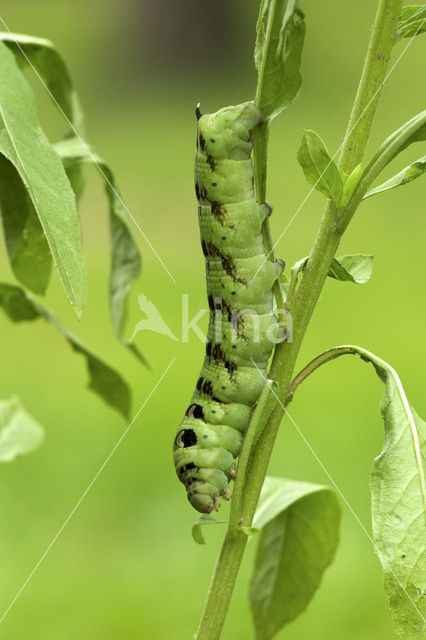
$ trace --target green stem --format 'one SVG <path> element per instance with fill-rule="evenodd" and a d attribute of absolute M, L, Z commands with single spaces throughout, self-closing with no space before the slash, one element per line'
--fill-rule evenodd
<path fill-rule="evenodd" d="M 269 135 L 269 130 L 270 122 L 268 118 L 254 130 L 254 173 L 255 189 L 257 201 L 261 204 L 265 202 L 266 198 L 267 158 Z M 274 248 L 270 226 L 269 219 L 266 219 L 262 226 L 262 234 L 266 255 L 270 261 L 275 262 Z M 255 103 L 260 110 L 262 109 L 263 90 L 267 59 L 267 55 L 264 55 L 262 61 L 258 74 L 258 80 L 255 99 Z M 269 17 L 267 30 L 265 36 L 264 51 L 268 50 L 272 36 L 272 30 L 277 11 L 278 0 L 271 0 L 269 11 Z M 280 320 L 284 320 L 283 316 L 285 307 L 284 298 L 281 286 L 280 281 L 276 280 L 273 285 L 273 291 L 280 315 Z"/>
<path fill-rule="evenodd" d="M 349 345 L 335 347 L 319 355 L 306 365 L 295 377 L 291 383 L 286 396 L 287 404 L 292 400 L 295 391 L 298 386 L 318 368 L 324 364 L 340 356 L 348 354 L 362 356 L 362 352 L 366 351 L 357 347 Z"/>
<path fill-rule="evenodd" d="M 293 341 L 279 344 L 275 351 L 269 377 L 279 382 L 280 400 L 285 403 L 298 353 L 342 235 L 353 212 L 338 212 L 334 204 L 328 201 L 299 286 L 295 293 L 290 306 L 293 322 Z M 379 0 L 378 7 L 361 78 L 347 129 L 339 163 L 340 168 L 349 173 L 361 160 L 366 146 L 379 95 L 379 90 L 384 80 L 392 49 L 397 21 L 401 11 L 402 0 Z M 219 640 L 248 536 L 230 526 L 226 534 L 215 570 L 197 635 L 195 640 Z M 231 508 L 230 522 L 242 519 L 246 527 L 251 525 L 273 447 L 282 417 L 283 409 L 279 406 L 274 409 L 266 427 L 261 434 L 250 457 L 245 480 L 242 484 L 244 496 L 240 513 L 235 507 L 241 504 L 240 495 L 235 502 L 235 490 Z M 265 191 L 266 167 L 258 175 L 262 181 L 258 193 Z M 259 159 L 265 161 L 266 155 Z"/>
<path fill-rule="evenodd" d="M 264 203 L 266 199 L 267 154 L 269 134 L 269 121 L 265 120 L 262 124 L 257 127 L 254 132 L 254 175 L 256 198 L 259 203 Z M 263 222 L 262 229 L 262 235 L 264 243 L 265 253 L 269 260 L 273 262 L 275 261 L 274 247 L 271 233 L 269 220 L 268 218 Z M 273 285 L 273 291 L 280 315 L 284 314 L 285 303 L 280 281 L 276 280 Z M 258 100 L 256 97 L 256 105 Z"/>
<path fill-rule="evenodd" d="M 398 0 L 380 0 L 372 30 L 367 53 L 361 77 L 339 158 L 339 167 L 345 172 L 349 174 L 362 160 L 382 88 L 385 80 L 392 49 L 396 39 L 396 31 L 397 23 L 401 13 L 402 3 Z"/>
<path fill-rule="evenodd" d="M 270 381 L 268 381 L 263 390 L 252 414 L 250 420 L 244 439 L 242 449 L 239 456 L 237 474 L 235 481 L 232 502 L 232 507 L 229 520 L 229 531 L 236 531 L 244 522 L 240 520 L 240 515 L 242 511 L 242 507 L 248 466 L 251 454 L 256 441 L 265 425 L 272 411 L 272 407 L 268 410 L 267 406 L 272 396 L 274 401 L 274 391 Z"/>

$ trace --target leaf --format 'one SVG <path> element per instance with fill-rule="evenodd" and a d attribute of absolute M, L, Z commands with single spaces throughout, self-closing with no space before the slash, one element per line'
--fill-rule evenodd
<path fill-rule="evenodd" d="M 0 32 L 0 38 L 13 53 L 20 68 L 24 68 L 28 65 L 32 66 L 36 73 L 40 75 L 42 81 L 46 86 L 53 100 L 60 108 L 73 126 L 73 128 L 83 135 L 83 115 L 79 100 L 68 65 L 53 43 L 46 39 L 27 35 L 5 32 Z"/>
<path fill-rule="evenodd" d="M 0 209 L 6 245 L 12 270 L 17 280 L 36 293 L 44 294 L 50 278 L 52 261 L 51 254 L 46 238 L 29 195 L 16 169 L 5 157 L 0 155 Z"/>
<path fill-rule="evenodd" d="M 299 260 L 291 267 L 290 274 L 291 279 L 292 279 L 301 272 L 303 271 L 308 261 L 308 256 L 305 257 Z"/>
<path fill-rule="evenodd" d="M 362 164 L 358 164 L 349 175 L 344 176 L 343 195 L 343 199 L 342 203 L 345 207 L 350 200 L 355 190 L 358 185 L 363 172 Z"/>
<path fill-rule="evenodd" d="M 262 529 L 257 551 L 254 570 L 250 586 L 250 602 L 254 623 L 256 640 L 267 640 L 273 637 L 278 630 L 294 619 L 306 608 L 320 584 L 324 571 L 332 561 L 338 544 L 338 535 L 340 519 L 340 508 L 335 493 L 328 487 L 278 478 L 266 477 L 253 523 L 253 527 Z"/>
<path fill-rule="evenodd" d="M 366 194 L 369 188 L 384 168 L 402 151 L 415 142 L 426 140 L 426 109 L 406 122 L 398 129 L 391 134 L 380 146 L 367 166 L 363 171 L 351 195 L 350 200 L 345 206 L 351 207 L 354 211 Z"/>
<path fill-rule="evenodd" d="M 365 199 L 377 194 L 411 182 L 422 175 L 426 170 L 426 156 L 423 157 L 404 168 L 403 170 L 380 185 L 367 192 L 363 199 Z"/>
<path fill-rule="evenodd" d="M 300 68 L 305 32 L 305 24 L 304 15 L 295 0 L 262 0 L 256 29 L 255 64 L 259 76 L 256 103 L 265 118 L 271 121 L 284 110 L 288 107 L 297 95 L 302 82 Z"/>
<path fill-rule="evenodd" d="M 202 526 L 206 525 L 215 524 L 227 524 L 227 521 L 223 520 L 217 520 L 209 515 L 201 514 L 194 523 L 192 527 L 192 536 L 195 542 L 201 545 L 206 543 L 204 536 L 202 532 Z"/>
<path fill-rule="evenodd" d="M 382 143 L 370 162 L 364 170 L 359 183 L 361 191 L 361 196 L 364 196 L 369 186 L 386 166 L 402 151 L 415 142 L 426 140 L 426 109 L 412 118 L 395 131 Z"/>
<path fill-rule="evenodd" d="M 4 43 L 0 42 L 0 151 L 15 167 L 31 199 L 44 231 L 58 271 L 68 298 L 75 307 L 78 315 L 82 314 L 86 300 L 86 271 L 82 249 L 80 228 L 74 195 L 60 160 L 40 128 L 37 118 L 33 96 L 15 61 L 14 57 Z"/>
<path fill-rule="evenodd" d="M 22 407 L 19 398 L 13 397 L 8 400 L 0 400 L 0 462 L 8 462 L 13 460 L 17 457 L 31 452 L 39 446 L 44 437 L 44 431 L 37 421 Z"/>
<path fill-rule="evenodd" d="M 334 279 L 360 284 L 366 283 L 370 278 L 372 274 L 374 256 L 366 254 L 354 254 L 352 255 L 345 255 L 337 258 L 333 258 L 329 271 L 328 276 Z M 308 261 L 309 257 L 304 257 L 298 261 L 291 267 L 290 274 L 290 280 L 289 284 L 285 283 L 288 297 L 296 288 L 299 276 L 304 270 Z"/>
<path fill-rule="evenodd" d="M 415 5 L 403 7 L 400 18 L 397 25 L 397 37 L 402 38 L 410 38 L 426 31 L 426 5 Z"/>
<path fill-rule="evenodd" d="M 337 206 L 342 206 L 343 188 L 343 181 L 339 170 L 334 162 L 331 158 L 322 140 L 316 132 L 312 130 L 307 130 L 304 134 L 299 148 L 297 153 L 297 157 L 307 180 L 311 184 L 319 191 L 329 198 L 334 200 Z"/>
<path fill-rule="evenodd" d="M 53 101 L 68 121 L 72 132 L 84 137 L 84 118 L 80 102 L 70 70 L 65 60 L 52 42 L 46 39 L 28 35 L 4 32 L 0 33 L 0 39 L 11 49 L 20 68 L 32 67 L 33 71 L 37 74 L 49 93 Z M 83 165 L 75 165 L 66 172 L 78 202 L 83 190 L 85 181 Z"/>
<path fill-rule="evenodd" d="M 386 592 L 388 596 L 396 635 L 399 640 L 421 640 L 424 636 L 424 617 L 426 613 L 426 506 L 425 463 L 426 425 L 409 404 L 399 378 L 395 371 L 388 364 L 384 367 L 375 359 L 373 363 L 379 376 L 387 386 L 380 405 L 385 428 L 385 443 L 382 453 L 375 459 L 371 474 L 372 514 L 373 536 L 383 568 Z"/>
<path fill-rule="evenodd" d="M 347 281 L 359 284 L 365 284 L 372 276 L 374 255 L 353 254 L 355 255 L 347 255 L 336 258 L 334 258 L 331 264 L 328 276 L 341 281 Z"/>
<path fill-rule="evenodd" d="M 93 152 L 86 144 L 76 137 L 72 137 L 56 144 L 54 148 L 61 158 L 67 172 L 80 165 L 87 163 L 97 165 L 104 177 L 106 193 L 109 201 L 110 209 L 111 255 L 110 292 L 110 311 L 114 330 L 119 340 L 133 352 L 147 366 L 147 362 L 135 345 L 126 341 L 123 336 L 123 329 L 125 321 L 128 295 L 135 280 L 139 277 L 141 269 L 141 259 L 139 251 L 131 232 L 128 214 L 123 204 L 112 172 L 102 159 Z"/>
<path fill-rule="evenodd" d="M 8 317 L 14 322 L 33 320 L 41 318 L 53 325 L 65 338 L 76 352 L 80 353 L 85 356 L 89 375 L 89 388 L 96 393 L 108 404 L 120 412 L 124 417 L 128 418 L 130 409 L 131 393 L 127 384 L 120 375 L 91 352 L 85 346 L 76 335 L 61 323 L 50 310 L 41 305 L 30 293 L 17 286 L 0 283 L 0 305 Z"/>
<path fill-rule="evenodd" d="M 52 257 L 42 228 L 33 205 L 17 172 L 5 158 L 0 157 L 0 203 L 2 211 L 4 234 L 11 267 L 17 280 L 35 293 L 44 294 L 50 278 Z M 83 134 L 83 116 L 79 101 L 68 66 L 51 41 L 42 38 L 12 33 L 0 33 L 0 38 L 14 54 L 17 64 L 21 69 L 31 65 L 50 93 L 53 100 L 63 112 L 74 129 Z M 82 168 L 67 174 L 77 198 L 81 193 L 83 184 Z"/>
<path fill-rule="evenodd" d="M 425 470 L 426 424 L 416 413 L 409 402 L 397 373 L 389 364 L 365 349 L 351 345 L 344 345 L 330 350 L 319 355 L 298 374 L 290 387 L 291 395 L 299 384 L 320 366 L 340 356 L 348 354 L 360 356 L 362 360 L 371 363 L 379 377 L 386 385 L 381 404 L 381 414 L 384 420 L 385 440 L 382 452 L 374 461 L 370 482 L 372 501 L 372 525 L 375 548 L 382 564 L 386 592 L 389 600 L 397 640 L 423 640 L 426 609 L 426 491 Z"/>

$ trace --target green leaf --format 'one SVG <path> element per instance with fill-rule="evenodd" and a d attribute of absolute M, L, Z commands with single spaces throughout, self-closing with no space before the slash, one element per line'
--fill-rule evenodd
<path fill-rule="evenodd" d="M 22 407 L 19 398 L 13 397 L 8 400 L 0 400 L 0 462 L 8 462 L 13 460 L 17 457 L 31 452 L 39 446 L 44 437 L 44 431 L 37 421 Z"/>
<path fill-rule="evenodd" d="M 403 7 L 400 18 L 397 25 L 397 37 L 402 38 L 410 38 L 425 32 L 426 30 L 426 5 L 415 5 Z"/>
<path fill-rule="evenodd" d="M 362 200 L 368 189 L 384 168 L 402 151 L 413 143 L 426 140 L 426 109 L 412 118 L 391 134 L 381 145 L 364 171 L 353 194 L 352 198 L 357 204 Z"/>
<path fill-rule="evenodd" d="M 305 32 L 305 24 L 304 15 L 295 0 L 262 0 L 256 30 L 255 63 L 258 74 L 258 87 L 256 97 L 256 103 L 265 118 L 270 121 L 290 105 L 298 93 L 302 82 L 300 68 Z"/>
<path fill-rule="evenodd" d="M 373 536 L 383 568 L 386 592 L 388 596 L 396 635 L 399 640 L 421 640 L 424 636 L 424 617 L 426 613 L 426 499 L 425 466 L 426 425 L 409 404 L 398 375 L 390 366 L 374 357 L 372 361 L 380 378 L 386 383 L 386 389 L 380 406 L 385 428 L 385 443 L 381 454 L 375 459 L 371 474 L 372 514 Z"/>
<path fill-rule="evenodd" d="M 278 478 L 266 477 L 253 523 L 253 527 L 262 529 L 257 551 L 254 570 L 250 586 L 250 602 L 254 623 L 256 640 L 267 640 L 273 637 L 278 630 L 298 616 L 307 606 L 318 588 L 325 570 L 332 561 L 337 547 L 340 518 L 340 508 L 335 493 L 328 487 Z"/>
<path fill-rule="evenodd" d="M 426 141 L 426 109 L 412 118 L 391 134 L 382 144 L 367 167 L 364 173 L 368 173 L 372 167 L 378 164 L 382 160 L 386 161 L 380 163 L 381 169 L 394 159 L 399 153 L 415 142 Z"/>
<path fill-rule="evenodd" d="M 44 233 L 29 195 L 16 169 L 4 156 L 0 155 L 0 209 L 6 245 L 12 270 L 18 281 L 36 293 L 44 294 L 50 278 L 52 262 L 51 253 Z"/>
<path fill-rule="evenodd" d="M 352 196 L 355 190 L 358 185 L 363 172 L 362 164 L 358 164 L 353 170 L 350 175 L 344 175 L 343 178 L 344 182 L 343 189 L 343 199 L 342 203 L 344 206 L 348 203 Z"/>
<path fill-rule="evenodd" d="M 204 536 L 202 532 L 202 526 L 206 525 L 215 524 L 227 524 L 227 521 L 223 520 L 217 520 L 209 515 L 201 514 L 194 523 L 192 527 L 192 536 L 195 542 L 201 545 L 206 543 Z"/>
<path fill-rule="evenodd" d="M 334 279 L 360 284 L 367 283 L 372 274 L 374 256 L 367 254 L 353 254 L 334 258 L 330 266 L 328 276 Z M 287 297 L 296 289 L 299 276 L 304 270 L 308 261 L 309 257 L 304 257 L 298 261 L 291 267 L 289 284 L 286 282 Z"/>
<path fill-rule="evenodd" d="M 84 138 L 84 118 L 80 102 L 70 70 L 65 60 L 52 42 L 46 39 L 22 34 L 0 32 L 0 38 L 13 51 L 17 63 L 20 68 L 31 66 L 47 89 L 53 101 L 68 121 L 71 130 L 68 136 L 76 133 Z M 67 175 L 78 202 L 85 184 L 84 166 L 80 164 L 69 168 Z"/>
<path fill-rule="evenodd" d="M 374 255 L 353 254 L 355 255 L 346 255 L 334 258 L 331 264 L 328 276 L 341 281 L 346 281 L 361 284 L 367 283 L 372 274 Z"/>
<path fill-rule="evenodd" d="M 4 233 L 11 266 L 17 280 L 35 293 L 44 294 L 50 278 L 52 258 L 44 233 L 31 200 L 15 169 L 5 158 L 0 157 L 0 204 L 2 212 Z M 31 65 L 49 91 L 53 100 L 63 112 L 73 128 L 83 134 L 83 116 L 79 101 L 68 66 L 51 41 L 42 38 L 12 33 L 0 33 L 0 38 L 14 54 L 16 62 L 21 69 Z M 84 181 L 81 166 L 67 174 L 77 198 L 81 193 Z"/>
<path fill-rule="evenodd" d="M 56 144 L 55 149 L 61 158 L 67 172 L 78 166 L 86 163 L 96 165 L 101 170 L 105 183 L 105 188 L 109 203 L 111 243 L 110 302 L 110 310 L 114 331 L 121 342 L 127 346 L 144 364 L 148 363 L 135 345 L 126 341 L 123 336 L 123 329 L 125 321 L 128 296 L 134 281 L 139 277 L 141 270 L 141 259 L 139 251 L 132 235 L 128 213 L 123 205 L 112 171 L 104 161 L 91 150 L 89 146 L 76 137 L 72 137 Z"/>
<path fill-rule="evenodd" d="M 26 188 L 44 231 L 58 271 L 70 302 L 75 306 L 78 315 L 82 314 L 86 300 L 86 271 L 82 249 L 80 228 L 74 195 L 60 160 L 40 128 L 36 114 L 34 99 L 30 89 L 17 66 L 13 55 L 4 43 L 0 42 L 0 151 L 15 167 Z"/>
<path fill-rule="evenodd" d="M 424 156 L 403 169 L 397 174 L 378 186 L 367 192 L 363 199 L 365 199 L 377 194 L 411 182 L 422 175 L 426 170 L 426 156 Z"/>
<path fill-rule="evenodd" d="M 83 136 L 83 115 L 79 100 L 68 65 L 53 43 L 46 39 L 27 35 L 5 32 L 0 32 L 0 38 L 13 53 L 20 69 L 31 65 L 49 91 L 53 100 L 60 108 L 73 126 Z"/>
<path fill-rule="evenodd" d="M 397 640 L 422 640 L 424 636 L 424 617 L 426 613 L 426 538 L 425 534 L 426 510 L 425 454 L 426 446 L 426 423 L 418 416 L 409 402 L 397 373 L 390 365 L 367 350 L 353 345 L 344 345 L 330 350 L 321 354 L 307 365 L 296 377 L 290 388 L 291 396 L 299 384 L 320 366 L 342 355 L 359 355 L 363 361 L 371 363 L 379 377 L 386 386 L 380 407 L 385 429 L 385 440 L 382 452 L 374 461 L 370 482 L 372 501 L 372 525 L 375 548 L 382 564 L 386 591 L 390 605 Z"/>
<path fill-rule="evenodd" d="M 329 198 L 334 200 L 337 206 L 342 206 L 343 188 L 343 180 L 338 168 L 330 156 L 322 140 L 316 132 L 312 130 L 307 130 L 304 134 L 299 148 L 297 153 L 297 157 L 307 180 L 311 184 L 319 191 Z"/>
<path fill-rule="evenodd" d="M 90 379 L 88 386 L 108 404 L 120 412 L 124 417 L 128 418 L 130 409 L 131 393 L 127 384 L 119 374 L 91 352 L 85 346 L 76 335 L 61 323 L 50 310 L 41 305 L 30 293 L 17 286 L 0 283 L 0 306 L 11 320 L 15 322 L 27 321 L 42 318 L 54 326 L 65 338 L 76 352 L 85 356 Z"/>

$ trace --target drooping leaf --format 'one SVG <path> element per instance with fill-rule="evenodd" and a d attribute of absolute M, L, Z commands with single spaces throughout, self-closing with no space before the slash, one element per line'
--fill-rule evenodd
<path fill-rule="evenodd" d="M 53 101 L 68 121 L 70 128 L 69 136 L 76 133 L 84 138 L 84 118 L 78 95 L 70 70 L 66 61 L 52 42 L 46 39 L 28 35 L 4 32 L 0 32 L 0 39 L 13 51 L 17 63 L 20 68 L 30 67 L 37 74 L 49 93 Z M 85 166 L 81 164 L 69 168 L 67 175 L 78 201 L 82 193 L 85 182 Z"/>
<path fill-rule="evenodd" d="M 23 408 L 18 397 L 13 397 L 8 400 L 0 400 L 0 462 L 8 462 L 13 460 L 17 457 L 31 452 L 40 445 L 44 437 L 44 431 L 37 421 Z"/>
<path fill-rule="evenodd" d="M 297 153 L 297 157 L 307 180 L 311 184 L 319 191 L 328 197 L 334 200 L 337 206 L 341 206 L 343 194 L 343 182 L 341 174 L 337 166 L 331 158 L 320 136 L 314 130 L 307 130 L 304 134 L 299 148 Z"/>
<path fill-rule="evenodd" d="M 254 570 L 250 586 L 250 603 L 255 629 L 255 640 L 267 640 L 285 625 L 296 618 L 307 606 L 318 588 L 325 570 L 332 561 L 337 547 L 340 518 L 340 508 L 335 493 L 327 487 L 277 478 L 266 477 L 252 527 L 261 529 Z"/>
<path fill-rule="evenodd" d="M 412 163 L 403 169 L 397 174 L 378 186 L 367 192 L 363 199 L 365 199 L 377 194 L 408 183 L 423 175 L 426 170 L 426 156 L 423 157 Z"/>
<path fill-rule="evenodd" d="M 353 255 L 345 255 L 333 259 L 328 275 L 333 278 L 342 281 L 346 281 L 361 284 L 368 282 L 372 274 L 374 255 L 355 254 Z"/>
<path fill-rule="evenodd" d="M 50 250 L 43 230 L 30 197 L 16 169 L 4 156 L 0 155 L 0 206 L 4 235 L 11 268 L 18 281 L 36 293 L 44 294 L 50 278 L 52 261 Z"/>
<path fill-rule="evenodd" d="M 86 271 L 81 242 L 80 226 L 74 196 L 60 159 L 41 130 L 38 122 L 33 95 L 16 63 L 13 55 L 4 43 L 0 41 L 0 151 L 15 167 L 29 195 L 47 239 L 57 269 L 70 302 L 75 306 L 77 313 L 81 316 L 86 300 Z"/>
<path fill-rule="evenodd" d="M 373 363 L 379 376 L 386 383 L 386 389 L 380 406 L 385 428 L 385 443 L 382 453 L 374 461 L 371 478 L 373 536 L 383 568 L 386 592 L 388 596 L 397 640 L 420 640 L 424 638 L 426 610 L 426 496 L 425 469 L 426 425 L 409 404 L 398 376 L 391 367 L 377 364 L 377 358 Z"/>
<path fill-rule="evenodd" d="M 300 70 L 305 31 L 305 24 L 304 15 L 295 0 L 262 0 L 256 29 L 255 62 L 259 77 L 256 102 L 264 117 L 270 121 L 290 105 L 296 96 L 300 88 L 302 80 Z"/>
<path fill-rule="evenodd" d="M 426 30 L 426 5 L 403 6 L 400 18 L 397 25 L 397 37 L 402 38 L 410 38 L 425 32 Z"/>
<path fill-rule="evenodd" d="M 123 329 L 125 320 L 128 295 L 133 284 L 140 274 L 141 268 L 141 257 L 137 246 L 132 236 L 128 213 L 123 205 L 113 174 L 107 164 L 84 143 L 75 136 L 55 144 L 55 148 L 62 160 L 67 172 L 82 164 L 93 164 L 101 170 L 105 183 L 105 188 L 109 203 L 111 243 L 110 302 L 110 311 L 114 330 L 119 340 L 129 348 L 143 363 L 147 364 L 145 359 L 134 344 L 127 342 L 123 336 Z"/>
<path fill-rule="evenodd" d="M 52 42 L 44 38 L 21 34 L 5 32 L 0 32 L 0 38 L 10 49 L 13 53 L 20 69 L 30 65 L 40 77 L 50 93 L 51 97 L 63 112 L 74 128 L 80 135 L 84 135 L 83 126 L 83 115 L 79 100 L 68 65 L 65 60 Z"/>
<path fill-rule="evenodd" d="M 202 530 L 203 525 L 220 524 L 227 524 L 227 521 L 223 520 L 217 520 L 209 515 L 201 514 L 194 523 L 192 527 L 192 536 L 195 542 L 201 545 L 206 543 Z"/>
<path fill-rule="evenodd" d="M 13 322 L 29 321 L 41 318 L 53 325 L 65 338 L 76 352 L 81 353 L 85 357 L 89 374 L 89 388 L 96 393 L 108 404 L 117 410 L 127 418 L 129 414 L 131 399 L 131 392 L 127 384 L 117 372 L 92 353 L 80 340 L 75 334 L 66 327 L 62 323 L 50 310 L 43 306 L 28 292 L 17 286 L 4 283 L 0 283 L 0 306 Z"/>
<path fill-rule="evenodd" d="M 409 402 L 397 373 L 390 365 L 367 350 L 353 345 L 347 345 L 334 348 L 317 356 L 297 375 L 290 388 L 291 397 L 297 386 L 320 366 L 342 355 L 359 355 L 363 361 L 371 363 L 379 377 L 386 385 L 380 408 L 385 428 L 385 440 L 382 452 L 374 461 L 370 482 L 372 501 L 372 525 L 375 548 L 382 564 L 386 592 L 389 600 L 397 640 L 420 640 L 424 639 L 426 609 L 426 483 L 425 479 L 426 449 L 426 424 L 417 414 Z"/>
<path fill-rule="evenodd" d="M 2 213 L 4 231 L 11 267 L 17 280 L 35 293 L 44 294 L 48 284 L 51 271 L 52 256 L 47 241 L 30 197 L 13 166 L 0 156 L 0 202 Z M 61 110 L 73 128 L 83 134 L 83 115 L 68 66 L 51 41 L 41 38 L 19 34 L 0 32 L 0 38 L 14 54 L 16 62 L 20 68 L 31 67 L 45 85 L 53 100 Z M 81 166 L 68 175 L 77 198 L 81 193 L 84 181 Z"/>

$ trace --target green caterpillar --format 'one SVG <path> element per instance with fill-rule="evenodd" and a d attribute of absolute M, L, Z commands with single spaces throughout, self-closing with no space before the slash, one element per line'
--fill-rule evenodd
<path fill-rule="evenodd" d="M 252 101 L 240 105 L 223 108 L 216 113 L 202 116 L 197 106 L 197 147 L 195 163 L 195 182 L 201 239 L 206 262 L 207 291 L 210 314 L 205 360 L 193 396 L 174 441 L 174 462 L 179 479 L 185 484 L 189 500 L 194 508 L 203 513 L 209 513 L 220 506 L 220 496 L 227 500 L 231 495 L 228 483 L 236 475 L 236 462 L 252 410 L 263 389 L 267 366 L 274 344 L 285 339 L 285 330 L 274 315 L 272 286 L 283 270 L 283 261 L 267 261 L 261 231 L 262 223 L 272 210 L 270 204 L 260 204 L 255 200 L 253 167 L 251 159 L 253 129 L 264 119 Z"/>

